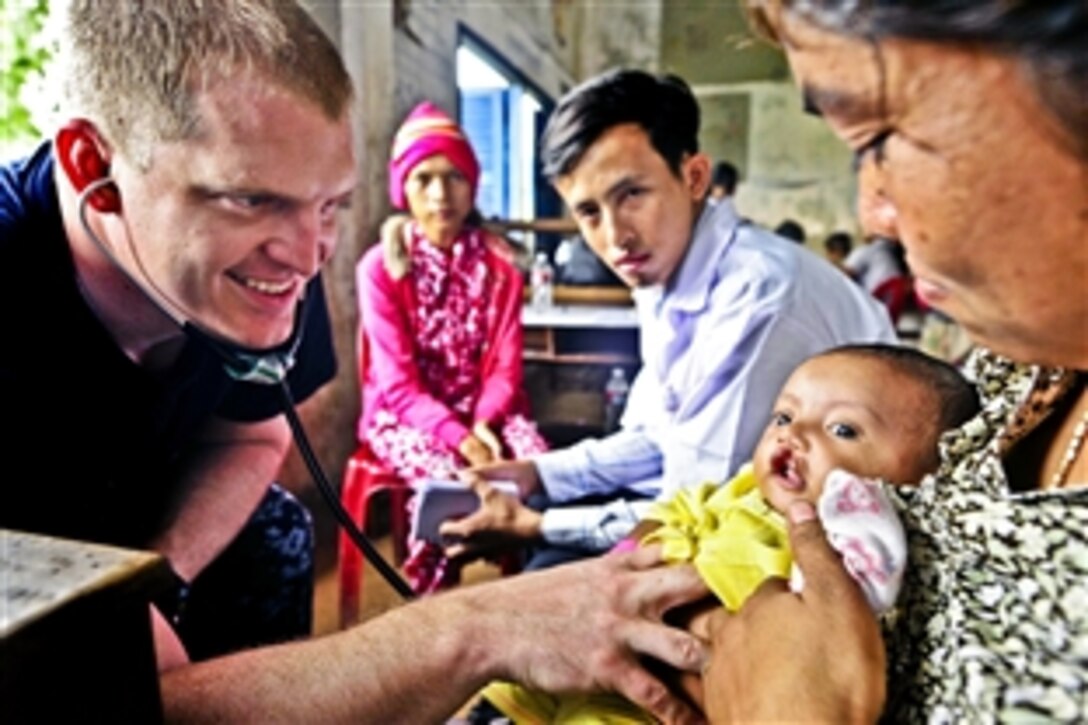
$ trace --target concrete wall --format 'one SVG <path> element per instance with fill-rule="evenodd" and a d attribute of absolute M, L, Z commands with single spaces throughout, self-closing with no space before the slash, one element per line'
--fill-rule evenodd
<path fill-rule="evenodd" d="M 822 251 L 822 241 L 832 230 L 856 231 L 852 198 L 854 187 L 849 154 L 821 122 L 804 114 L 781 51 L 751 36 L 740 3 L 717 0 L 686 0 L 664 3 L 661 34 L 661 70 L 679 74 L 691 84 L 702 108 L 701 148 L 715 160 L 729 160 L 742 172 L 736 201 L 742 213 L 757 222 L 772 228 L 785 218 L 795 219 L 806 228 L 809 245 Z"/>
<path fill-rule="evenodd" d="M 853 202 L 855 186 L 851 154 L 820 120 L 803 113 L 799 92 L 790 81 L 696 86 L 695 91 L 704 110 L 722 107 L 734 111 L 733 115 L 707 119 L 702 136 L 704 149 L 713 156 L 742 160 L 737 165 L 744 169 L 735 200 L 740 213 L 770 229 L 786 218 L 797 220 L 807 230 L 807 245 L 822 253 L 822 242 L 831 231 L 842 230 L 855 234 L 857 229 Z M 747 130 L 741 139 L 728 136 L 728 129 L 742 127 L 746 116 Z M 723 156 L 715 156 L 719 148 L 727 148 Z"/>

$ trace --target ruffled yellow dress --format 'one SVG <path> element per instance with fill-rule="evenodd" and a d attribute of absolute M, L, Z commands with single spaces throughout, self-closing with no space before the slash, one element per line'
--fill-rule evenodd
<path fill-rule="evenodd" d="M 668 501 L 655 504 L 646 518 L 662 524 L 642 539 L 641 544 L 661 543 L 666 561 L 692 563 L 713 592 L 728 610 L 735 611 L 768 576 L 788 578 L 792 562 L 785 519 L 764 501 L 757 486 L 753 470 L 749 463 L 724 487 L 708 483 L 682 490 Z M 586 695 L 552 696 L 500 681 L 485 688 L 481 694 L 518 725 L 534 725 L 550 723 L 596 723 L 604 725 L 638 725 L 657 721 L 619 695 Z"/>

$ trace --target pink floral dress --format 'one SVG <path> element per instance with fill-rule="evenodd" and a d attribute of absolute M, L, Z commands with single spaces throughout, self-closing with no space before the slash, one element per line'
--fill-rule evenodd
<path fill-rule="evenodd" d="M 419 377 L 428 394 L 448 407 L 469 427 L 473 425 L 472 415 L 481 391 L 483 352 L 490 332 L 497 323 L 495 309 L 490 305 L 491 287 L 484 234 L 479 229 L 466 229 L 449 248 L 441 248 L 424 239 L 415 225 L 411 225 L 410 258 L 412 278 L 418 313 L 410 317 Z M 459 452 L 431 432 L 405 425 L 392 410 L 378 409 L 365 436 L 376 456 L 401 477 L 410 481 L 422 478 L 449 478 L 468 464 Z M 432 591 L 458 582 L 459 572 L 447 565 L 438 548 L 410 541 L 413 553 L 406 567 L 417 591 Z M 547 445 L 527 416 L 515 412 L 505 417 L 494 432 L 503 444 L 505 455 L 519 459 L 547 450 Z"/>

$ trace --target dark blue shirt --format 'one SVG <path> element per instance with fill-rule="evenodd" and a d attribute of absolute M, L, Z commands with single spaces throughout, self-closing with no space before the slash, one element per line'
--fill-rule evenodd
<path fill-rule="evenodd" d="M 279 392 L 274 386 L 237 382 L 226 374 L 220 357 L 202 341 L 190 338 L 171 369 L 153 374 L 128 359 L 93 313 L 79 291 L 54 184 L 51 145 L 43 144 L 32 156 L 0 169 L 0 337 L 0 405 L 6 419 L 0 445 L 8 471 L 22 471 L 0 483 L 0 526 L 130 546 L 144 546 L 161 527 L 171 499 L 178 495 L 169 485 L 193 448 L 193 437 L 212 416 L 239 421 L 259 421 L 280 413 Z M 335 374 L 335 358 L 320 277 L 311 282 L 306 294 L 310 296 L 298 361 L 287 378 L 296 402 L 305 399 Z"/>

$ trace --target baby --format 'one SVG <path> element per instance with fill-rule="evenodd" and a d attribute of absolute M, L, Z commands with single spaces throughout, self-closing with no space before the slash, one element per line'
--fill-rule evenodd
<path fill-rule="evenodd" d="M 850 345 L 812 357 L 795 370 L 780 393 L 769 423 L 750 462 L 725 486 L 707 484 L 683 490 L 669 500 L 656 504 L 627 547 L 660 541 L 667 561 L 691 561 L 721 603 L 735 611 L 767 576 L 789 577 L 795 590 L 803 586 L 798 572 L 793 570 L 786 521 L 782 514 L 794 500 L 803 499 L 815 505 L 829 538 L 877 613 L 893 607 L 906 562 L 905 536 L 896 515 L 877 479 L 890 483 L 914 483 L 938 467 L 938 441 L 942 432 L 959 426 L 978 412 L 978 401 L 973 389 L 953 366 L 909 348 L 880 345 Z M 499 682 L 484 689 L 484 698 L 516 723 L 650 723 L 654 720 L 617 695 L 555 697 Z"/>

